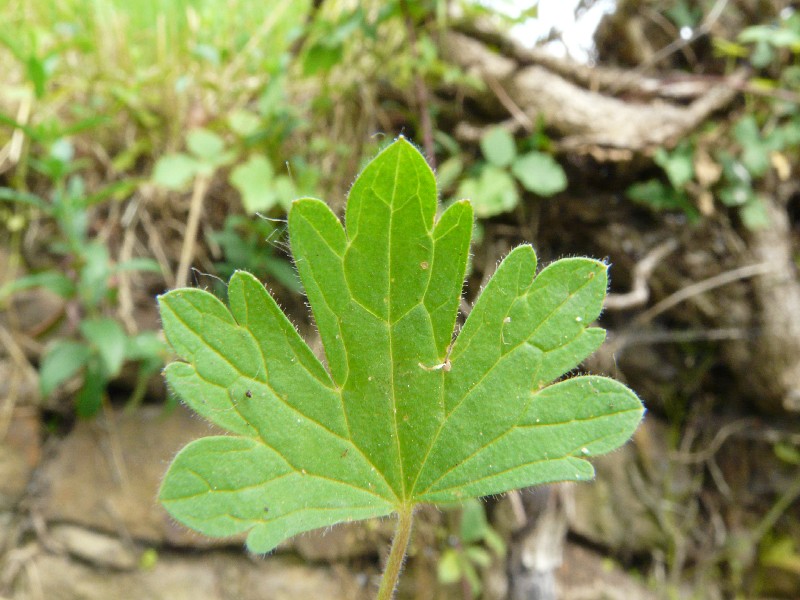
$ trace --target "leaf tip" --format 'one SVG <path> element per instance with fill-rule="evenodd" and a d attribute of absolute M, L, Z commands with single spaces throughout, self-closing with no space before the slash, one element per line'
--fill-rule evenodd
<path fill-rule="evenodd" d="M 420 148 L 402 134 L 400 134 L 389 144 L 384 148 L 382 152 L 385 152 L 391 149 L 396 148 L 401 151 L 410 151 L 424 160 L 427 165 L 423 152 L 420 149 Z"/>

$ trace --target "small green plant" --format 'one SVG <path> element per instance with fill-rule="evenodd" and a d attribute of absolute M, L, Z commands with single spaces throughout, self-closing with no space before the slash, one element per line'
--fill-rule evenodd
<path fill-rule="evenodd" d="M 696 222 L 700 214 L 685 187 L 693 180 L 695 173 L 693 161 L 694 155 L 694 147 L 688 143 L 682 143 L 670 152 L 662 148 L 657 148 L 653 161 L 663 169 L 667 179 L 667 184 L 660 179 L 653 179 L 633 184 L 627 191 L 627 196 L 632 200 L 644 204 L 657 211 L 664 210 L 678 210 L 684 212 L 691 222 Z"/>
<path fill-rule="evenodd" d="M 607 286 L 607 264 L 584 258 L 562 259 L 536 274 L 536 255 L 528 244 L 516 248 L 506 257 L 480 296 L 459 334 L 453 338 L 473 223 L 471 205 L 465 201 L 454 203 L 437 218 L 435 177 L 419 152 L 401 137 L 367 165 L 351 189 L 346 210 L 346 229 L 323 201 L 305 198 L 293 202 L 289 216 L 289 235 L 294 257 L 325 348 L 326 365 L 319 361 L 261 283 L 248 273 L 236 272 L 228 283 L 228 306 L 201 289 L 177 289 L 158 298 L 165 334 L 182 361 L 170 364 L 164 373 L 171 388 L 198 413 L 232 434 L 198 439 L 179 452 L 166 474 L 158 496 L 173 518 L 209 536 L 229 536 L 246 531 L 249 550 L 264 554 L 291 535 L 344 521 L 398 514 L 397 528 L 378 597 L 391 598 L 410 537 L 414 508 L 421 503 L 447 504 L 545 482 L 592 479 L 594 471 L 587 459 L 625 444 L 642 418 L 643 408 L 636 395 L 619 382 L 600 376 L 578 376 L 547 385 L 574 368 L 604 341 L 604 330 L 590 326 L 601 310 Z"/>
<path fill-rule="evenodd" d="M 796 56 L 800 53 L 800 12 L 792 11 L 785 17 L 781 17 L 779 22 L 771 25 L 754 25 L 746 28 L 739 33 L 737 41 L 749 49 L 744 52 L 749 58 L 754 67 L 761 69 L 770 66 L 775 63 L 780 53 L 787 51 Z"/>
<path fill-rule="evenodd" d="M 187 151 L 163 155 L 157 162 L 153 174 L 153 182 L 172 190 L 184 190 L 199 177 L 210 178 L 219 169 L 233 164 L 228 178 L 231 185 L 240 192 L 244 211 L 250 215 L 261 212 L 267 212 L 279 206 L 284 213 L 289 208 L 287 199 L 298 196 L 298 189 L 313 189 L 317 177 L 311 169 L 298 168 L 290 174 L 276 174 L 268 158 L 253 146 L 267 134 L 267 128 L 262 116 L 241 108 L 227 117 L 227 127 L 235 137 L 234 143 L 228 143 L 223 136 L 207 128 L 200 127 L 190 130 L 186 137 Z"/>
<path fill-rule="evenodd" d="M 631 185 L 627 191 L 628 197 L 655 210 L 675 210 L 684 212 L 690 221 L 695 222 L 700 218 L 701 213 L 698 207 L 704 205 L 703 197 L 707 198 L 706 212 L 713 210 L 713 197 L 718 198 L 721 204 L 736 210 L 744 226 L 753 231 L 769 225 L 763 194 L 759 193 L 757 185 L 775 164 L 779 178 L 788 178 L 788 160 L 784 153 L 796 151 L 800 143 L 800 115 L 794 114 L 785 119 L 783 123 L 762 129 L 753 115 L 742 116 L 732 127 L 730 148 L 721 148 L 707 154 L 701 169 L 697 169 L 696 140 L 682 142 L 672 150 L 658 148 L 654 155 L 654 162 L 663 169 L 667 182 L 655 178 Z"/>
<path fill-rule="evenodd" d="M 443 584 L 466 583 L 473 597 L 480 596 L 482 585 L 479 570 L 488 568 L 494 560 L 501 558 L 505 555 L 506 549 L 505 543 L 498 533 L 489 525 L 483 503 L 476 499 L 469 499 L 463 503 L 460 515 L 460 521 L 457 535 L 450 536 L 449 547 L 442 552 L 437 567 L 438 580 Z"/>
<path fill-rule="evenodd" d="M 216 264 L 223 275 L 231 273 L 229 262 L 238 259 L 238 266 L 258 273 L 266 272 L 290 289 L 299 290 L 299 283 L 291 267 L 273 252 L 270 242 L 278 230 L 261 213 L 273 213 L 284 215 L 288 209 L 288 199 L 298 195 L 298 189 L 311 190 L 316 186 L 316 174 L 313 170 L 305 168 L 302 160 L 295 161 L 297 169 L 289 175 L 277 175 L 267 157 L 255 147 L 262 144 L 265 137 L 269 138 L 269 122 L 272 116 L 260 115 L 241 108 L 227 117 L 227 125 L 233 135 L 224 136 L 204 127 L 193 128 L 186 136 L 187 151 L 168 154 L 158 158 L 151 178 L 157 185 L 180 192 L 192 184 L 192 200 L 187 223 L 187 238 L 194 239 L 200 221 L 201 207 L 212 179 L 218 171 L 236 163 L 226 175 L 230 184 L 239 191 L 243 208 L 248 215 L 262 216 L 261 222 L 243 219 L 234 214 L 227 217 L 222 231 L 213 232 L 209 237 L 225 253 L 225 260 Z M 187 281 L 190 254 L 182 253 L 178 271 L 179 286 Z M 231 137 L 235 138 L 232 143 L 227 143 Z"/>
<path fill-rule="evenodd" d="M 268 211 L 279 204 L 282 198 L 293 197 L 296 193 L 292 180 L 286 175 L 275 176 L 272 166 L 263 154 L 255 153 L 227 144 L 223 137 L 207 128 L 198 127 L 189 132 L 186 139 L 187 151 L 163 155 L 156 164 L 153 175 L 154 182 L 171 190 L 183 190 L 198 177 L 210 178 L 220 168 L 238 162 L 231 171 L 229 181 L 241 193 L 243 208 L 249 214 Z M 231 117 L 230 121 L 233 131 L 243 137 L 250 135 L 260 126 L 258 116 L 246 111 L 239 111 Z M 284 211 L 289 207 L 284 205 Z"/>
<path fill-rule="evenodd" d="M 105 314 L 115 299 L 114 279 L 120 272 L 132 270 L 159 270 L 155 262 L 148 259 L 134 259 L 114 264 L 105 244 L 89 237 L 89 208 L 101 202 L 123 196 L 135 186 L 135 182 L 126 180 L 113 183 L 93 194 L 87 194 L 82 177 L 77 171 L 81 165 L 73 159 L 73 149 L 68 139 L 62 137 L 51 144 L 49 152 L 38 158 L 30 158 L 32 167 L 51 183 L 52 188 L 48 198 L 8 188 L 0 188 L 0 199 L 13 203 L 18 210 L 19 221 L 33 216 L 50 219 L 55 223 L 59 235 L 51 242 L 50 250 L 63 258 L 68 269 L 49 268 L 11 281 L 0 287 L 0 301 L 19 291 L 36 287 L 46 288 L 62 297 L 74 309 L 66 309 L 66 313 L 78 316 L 75 335 L 55 340 L 46 351 L 40 364 L 40 389 L 44 398 L 53 393 L 59 385 L 80 373 L 83 379 L 76 398 L 76 411 L 81 416 L 91 416 L 99 407 L 108 382 L 117 376 L 126 361 L 136 361 L 140 365 L 138 383 L 131 400 L 137 402 L 144 393 L 146 380 L 161 368 L 166 349 L 153 331 L 129 336 L 117 321 Z"/>
<path fill-rule="evenodd" d="M 519 156 L 514 138 L 507 130 L 501 127 L 494 127 L 483 136 L 480 143 L 481 150 L 486 162 L 478 167 L 478 173 L 476 177 L 463 180 L 457 191 L 457 198 L 471 198 L 477 217 L 489 217 L 513 210 L 521 200 L 517 182 L 526 190 L 542 197 L 551 196 L 567 188 L 567 179 L 562 167 L 552 156 L 537 149 L 531 149 Z M 449 166 L 444 170 L 453 168 Z"/>
<path fill-rule="evenodd" d="M 773 171 L 780 181 L 788 179 L 800 148 L 800 109 L 797 102 L 797 91 L 800 87 L 800 67 L 796 64 L 800 51 L 800 13 L 786 10 L 774 24 L 749 26 L 739 34 L 735 42 L 716 37 L 713 43 L 718 54 L 731 60 L 731 71 L 736 60 L 745 59 L 761 73 L 748 81 L 747 111 L 727 125 L 710 127 L 671 149 L 657 148 L 653 161 L 663 169 L 664 176 L 637 183 L 628 188 L 627 197 L 654 210 L 673 210 L 683 212 L 692 223 L 715 210 L 715 200 L 736 213 L 745 227 L 754 230 L 769 226 L 770 222 L 766 208 L 769 183 L 767 176 Z M 694 27 L 702 11 L 681 1 L 667 13 L 679 27 Z"/>

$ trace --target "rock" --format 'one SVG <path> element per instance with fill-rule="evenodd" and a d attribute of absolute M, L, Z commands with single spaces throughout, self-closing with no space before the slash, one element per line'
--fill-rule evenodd
<path fill-rule="evenodd" d="M 393 532 L 394 524 L 392 519 L 374 520 L 338 524 L 330 528 L 313 531 L 298 536 L 292 541 L 292 545 L 298 554 L 310 562 L 331 562 L 360 557 L 375 555 L 379 547 L 385 544 L 388 549 Z"/>
<path fill-rule="evenodd" d="M 2 564 L 2 554 L 13 546 L 13 545 L 17 540 L 14 539 L 15 519 L 15 513 L 8 511 L 2 511 L 0 514 L 0 564 Z"/>
<path fill-rule="evenodd" d="M 38 375 L 34 369 L 27 365 L 21 368 L 19 364 L 9 357 L 0 361 L 0 398 L 5 400 L 12 399 L 15 407 L 35 407 L 39 406 L 41 399 L 40 395 Z"/>
<path fill-rule="evenodd" d="M 212 540 L 194 533 L 174 522 L 157 502 L 157 490 L 168 464 L 180 448 L 193 439 L 219 432 L 183 407 L 167 412 L 160 406 L 145 406 L 130 414 L 122 412 L 99 416 L 95 419 L 78 421 L 72 432 L 58 445 L 55 456 L 37 473 L 37 482 L 40 492 L 35 500 L 37 508 L 48 522 L 69 523 L 116 535 L 121 531 L 135 539 L 151 543 L 165 543 L 203 547 L 242 543 L 243 539 Z"/>
<path fill-rule="evenodd" d="M 563 562 L 563 549 L 566 537 L 568 522 L 568 508 L 571 503 L 571 488 L 565 485 L 548 485 L 528 489 L 520 493 L 520 499 L 527 518 L 527 524 L 512 538 L 508 567 L 510 582 L 510 591 L 509 598 L 513 600 L 527 600 L 533 598 L 540 600 L 556 600 L 556 572 Z"/>
<path fill-rule="evenodd" d="M 228 546 L 242 547 L 246 535 L 222 539 L 211 539 L 190 530 L 172 520 L 157 500 L 158 487 L 170 461 L 185 444 L 196 438 L 221 433 L 182 406 L 170 413 L 157 406 L 145 406 L 130 414 L 124 412 L 99 416 L 94 420 L 78 421 L 74 429 L 59 443 L 54 457 L 46 463 L 36 476 L 40 492 L 34 502 L 48 523 L 69 523 L 93 530 L 117 535 L 121 532 L 137 540 L 149 543 L 204 548 Z M 377 520 L 339 525 L 301 535 L 280 545 L 281 552 L 293 548 L 306 560 L 329 562 L 376 554 L 378 547 L 391 537 L 394 522 Z"/>
<path fill-rule="evenodd" d="M 63 524 L 53 527 L 50 531 L 51 541 L 56 543 L 72 556 L 99 566 L 122 570 L 132 570 L 138 565 L 138 553 L 118 539 L 107 535 L 95 532 L 76 526 Z"/>
<path fill-rule="evenodd" d="M 17 600 L 102 600 L 132 598 L 140 600 L 293 600 L 308 598 L 323 598 L 327 600 L 365 600 L 372 597 L 376 591 L 366 586 L 367 575 L 350 575 L 339 569 L 326 566 L 305 566 L 283 556 L 272 556 L 259 560 L 245 560 L 242 556 L 218 551 L 210 551 L 199 555 L 185 556 L 168 553 L 161 554 L 152 568 L 121 572 L 96 569 L 64 556 L 42 552 L 32 559 L 23 574 L 17 578 L 13 597 Z"/>
<path fill-rule="evenodd" d="M 5 434 L 0 439 L 0 510 L 13 508 L 22 497 L 25 492 L 30 481 L 34 470 L 41 459 L 40 423 L 38 412 L 30 407 L 21 406 L 15 408 L 11 414 Z"/>
<path fill-rule="evenodd" d="M 659 596 L 619 568 L 610 564 L 607 557 L 590 551 L 576 544 L 568 543 L 564 547 L 563 563 L 556 575 L 560 600 L 657 600 Z"/>
<path fill-rule="evenodd" d="M 505 560 L 493 560 L 489 567 L 481 571 L 482 585 L 481 600 L 503 600 L 509 598 L 509 579 L 507 571 L 507 565 Z"/>
<path fill-rule="evenodd" d="M 9 311 L 14 317 L 13 323 L 15 329 L 30 337 L 37 338 L 56 325 L 63 314 L 67 302 L 62 297 L 47 289 L 39 287 L 20 291 L 12 295 Z M 0 323 L 7 324 L 9 320 L 2 316 Z"/>

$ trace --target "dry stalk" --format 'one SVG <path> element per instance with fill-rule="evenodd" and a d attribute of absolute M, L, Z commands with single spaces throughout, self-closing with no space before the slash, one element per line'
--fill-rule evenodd
<path fill-rule="evenodd" d="M 195 180 L 191 199 L 184 240 L 181 252 L 179 265 L 175 285 L 178 288 L 187 286 L 190 267 L 194 257 L 201 213 L 202 213 L 203 203 L 211 181 L 210 177 L 205 175 L 200 175 Z"/>

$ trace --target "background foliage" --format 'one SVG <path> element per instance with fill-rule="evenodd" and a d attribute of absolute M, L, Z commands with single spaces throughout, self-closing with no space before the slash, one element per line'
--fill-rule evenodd
<path fill-rule="evenodd" d="M 362 162 L 400 133 L 413 140 L 436 166 L 444 205 L 467 195 L 476 202 L 477 223 L 466 292 L 470 300 L 503 254 L 522 241 L 533 242 L 545 262 L 570 253 L 610 257 L 613 292 L 625 292 L 636 280 L 635 268 L 657 239 L 680 239 L 681 249 L 655 269 L 646 306 L 605 314 L 604 325 L 641 345 L 609 362 L 646 401 L 655 421 L 665 426 L 663 463 L 692 482 L 683 487 L 665 483 L 650 508 L 664 535 L 646 551 L 608 553 L 657 587 L 751 597 L 764 590 L 785 594 L 798 579 L 800 517 L 794 509 L 798 448 L 797 435 L 761 436 L 765 451 L 744 487 L 757 480 L 761 491 L 740 497 L 721 483 L 712 461 L 682 462 L 688 454 L 717 446 L 716 457 L 737 456 L 732 444 L 714 437 L 725 419 L 756 419 L 772 432 L 796 423 L 796 414 L 764 410 L 759 393 L 746 385 L 759 353 L 751 351 L 765 327 L 750 279 L 734 279 L 732 288 L 663 310 L 656 303 L 724 268 L 731 272 L 752 262 L 755 245 L 787 244 L 798 263 L 800 123 L 800 17 L 786 2 L 619 1 L 598 32 L 597 63 L 670 82 L 730 82 L 737 99 L 673 143 L 609 163 L 563 144 L 547 114 L 522 132 L 508 114 L 496 119 L 487 107 L 464 97 L 492 90 L 490 84 L 446 57 L 439 44 L 447 32 L 488 17 L 495 28 L 507 32 L 517 21 L 473 2 L 386 2 L 223 0 L 6 0 L 0 7 L 0 246 L 3 345 L 38 373 L 38 397 L 27 399 L 51 430 L 69 429 L 76 419 L 114 406 L 166 401 L 157 373 L 168 359 L 155 314 L 154 295 L 184 283 L 226 292 L 220 282 L 241 267 L 267 282 L 304 333 L 314 331 L 305 320 L 300 285 L 286 253 L 285 215 L 290 199 L 300 195 L 324 196 L 338 212 Z M 440 580 L 479 594 L 481 568 L 510 554 L 472 506 L 437 536 Z M 54 307 L 23 328 L 25 309 L 46 294 Z M 785 228 L 775 224 L 775 205 L 785 216 Z M 617 97 L 634 104 L 642 99 L 620 93 Z M 750 353 L 742 357 L 731 336 Z"/>

